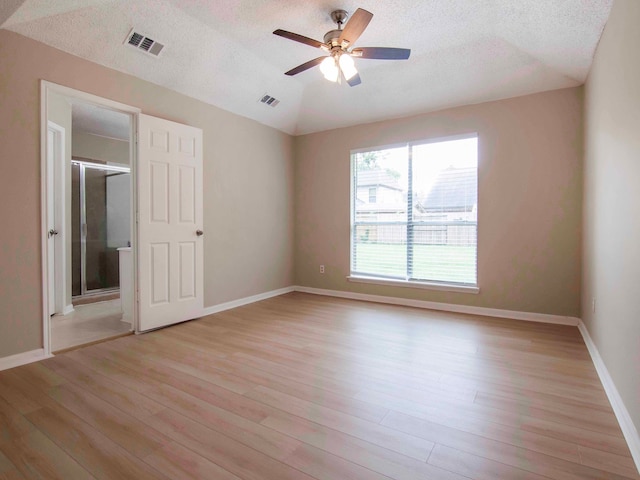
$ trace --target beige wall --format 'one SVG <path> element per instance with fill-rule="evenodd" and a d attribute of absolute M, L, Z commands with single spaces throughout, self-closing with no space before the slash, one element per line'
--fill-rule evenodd
<path fill-rule="evenodd" d="M 296 246 L 295 263 L 297 284 L 304 286 L 538 313 L 578 316 L 580 308 L 580 255 L 582 179 L 582 88 L 573 88 L 453 109 L 429 114 L 296 137 Z M 350 234 L 350 150 L 408 141 L 462 134 L 477 131 L 479 140 L 478 272 L 479 294 L 443 292 L 408 288 L 375 286 L 348 282 Z M 319 264 L 325 264 L 326 274 L 319 274 Z"/>
<path fill-rule="evenodd" d="M 616 0 L 596 53 L 595 59 L 585 88 L 585 162 L 584 195 L 584 261 L 582 317 L 592 337 L 636 427 L 640 432 L 640 154 L 640 58 L 638 50 L 640 46 L 640 3 L 636 0 Z M 596 303 L 594 313 L 591 306 L 594 298 Z"/>
<path fill-rule="evenodd" d="M 204 129 L 204 153 L 205 307 L 291 285 L 293 281 L 293 141 L 290 136 L 273 129 L 155 85 L 64 53 L 11 32 L 0 30 L 0 157 L 2 164 L 0 179 L 0 328 L 0 357 L 42 347 L 40 192 L 40 115 L 39 80 L 43 79 L 141 108 L 145 113 Z"/>
<path fill-rule="evenodd" d="M 128 165 L 130 152 L 129 149 L 129 142 L 100 136 L 74 130 L 72 138 L 72 153 L 74 157 L 79 157 L 87 159 L 103 161 L 108 163 L 112 163 Z"/>

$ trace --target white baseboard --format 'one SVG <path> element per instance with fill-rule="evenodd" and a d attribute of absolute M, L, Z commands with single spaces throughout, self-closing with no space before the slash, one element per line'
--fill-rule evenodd
<path fill-rule="evenodd" d="M 581 319 L 574 317 L 497 309 L 464 305 L 443 303 L 375 295 L 300 286 L 290 286 L 204 308 L 202 314 L 204 316 L 213 314 L 295 291 L 306 293 L 380 303 L 460 313 L 545 323 L 575 326 L 579 325 Z"/>
<path fill-rule="evenodd" d="M 451 312 L 520 320 L 574 326 L 578 326 L 580 319 L 573 317 L 527 312 L 514 311 L 481 307 L 409 299 L 333 290 L 321 289 L 299 286 L 294 286 L 295 291 L 314 294 L 366 301 L 389 304 Z"/>
<path fill-rule="evenodd" d="M 67 315 L 73 312 L 74 311 L 74 307 L 73 304 L 68 304 L 70 305 L 65 306 L 63 310 L 62 315 Z"/>
<path fill-rule="evenodd" d="M 640 435 L 630 416 L 601 356 L 586 327 L 581 320 L 577 326 L 584 340 L 597 372 L 622 431 L 638 470 L 640 473 Z"/>
<path fill-rule="evenodd" d="M 5 370 L 30 363 L 45 359 L 45 358 L 49 358 L 53 355 L 45 355 L 45 352 L 43 348 L 38 349 L 0 358 L 0 371 Z"/>
<path fill-rule="evenodd" d="M 277 296 L 293 292 L 295 288 L 291 286 L 266 292 L 243 298 L 204 308 L 202 315 L 204 316 L 213 314 L 242 306 L 263 300 Z"/>

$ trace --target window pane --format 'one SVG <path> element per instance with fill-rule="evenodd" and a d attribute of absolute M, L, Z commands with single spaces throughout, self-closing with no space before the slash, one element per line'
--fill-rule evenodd
<path fill-rule="evenodd" d="M 452 283 L 476 284 L 476 224 L 467 226 L 446 225 L 442 226 L 414 226 L 413 279 Z"/>
<path fill-rule="evenodd" d="M 413 146 L 413 189 L 416 206 L 414 210 L 414 219 L 419 221 L 428 220 L 469 220 L 476 221 L 477 203 L 477 138 L 465 139 L 426 144 Z"/>
<path fill-rule="evenodd" d="M 476 285 L 477 281 L 477 137 L 458 140 L 450 140 L 353 154 L 353 201 L 351 273 L 379 277 Z"/>
<path fill-rule="evenodd" d="M 385 277 L 406 278 L 407 253 L 406 240 L 407 201 L 407 146 L 354 154 L 354 189 L 356 193 L 354 200 L 355 225 L 352 231 L 352 272 Z"/>
<path fill-rule="evenodd" d="M 352 254 L 352 271 L 358 273 L 385 277 L 406 278 L 406 260 L 407 256 L 406 233 L 406 225 L 364 225 L 355 227 L 354 248 Z"/>
<path fill-rule="evenodd" d="M 365 221 L 386 222 L 406 221 L 407 187 L 407 147 L 402 147 L 354 154 L 354 161 L 355 186 L 356 194 L 354 209 L 357 222 Z"/>
<path fill-rule="evenodd" d="M 413 219 L 415 223 L 413 238 L 413 278 L 442 282 L 476 284 L 477 204 L 477 138 L 464 139 L 417 145 L 413 147 L 413 180 L 414 200 Z"/>

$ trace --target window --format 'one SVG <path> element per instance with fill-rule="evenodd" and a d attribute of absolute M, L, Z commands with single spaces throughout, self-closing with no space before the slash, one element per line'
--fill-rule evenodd
<path fill-rule="evenodd" d="M 351 277 L 471 287 L 477 286 L 477 135 L 424 142 L 420 142 L 352 154 Z M 373 185 L 375 185 L 375 202 L 371 202 Z"/>
<path fill-rule="evenodd" d="M 375 187 L 370 187 L 369 190 L 369 200 L 368 198 L 369 203 L 376 203 L 377 199 L 377 188 Z"/>

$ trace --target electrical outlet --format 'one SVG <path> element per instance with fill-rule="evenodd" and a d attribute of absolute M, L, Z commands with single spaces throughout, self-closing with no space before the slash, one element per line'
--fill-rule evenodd
<path fill-rule="evenodd" d="M 325 267 L 324 265 L 320 265 L 320 273 L 323 274 L 325 273 Z"/>
<path fill-rule="evenodd" d="M 592 300 L 592 312 L 595 313 L 596 309 L 596 301 L 595 296 Z"/>

